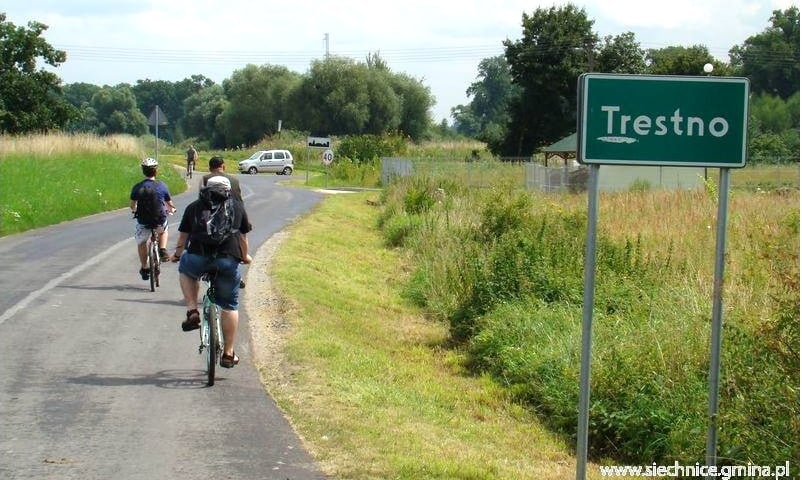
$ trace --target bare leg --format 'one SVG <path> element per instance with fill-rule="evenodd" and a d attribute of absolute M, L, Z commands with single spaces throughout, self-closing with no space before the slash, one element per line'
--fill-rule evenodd
<path fill-rule="evenodd" d="M 168 241 L 168 233 L 169 232 L 165 231 L 159 235 L 159 248 L 164 249 L 166 249 Z"/>
<path fill-rule="evenodd" d="M 138 253 L 141 264 L 141 269 L 148 269 L 147 258 L 147 241 L 140 243 L 137 246 Z"/>
<path fill-rule="evenodd" d="M 187 310 L 197 309 L 198 303 L 199 281 L 192 278 L 182 273 L 179 276 L 179 281 Z"/>
<path fill-rule="evenodd" d="M 223 353 L 228 356 L 232 356 L 234 353 L 234 346 L 238 324 L 238 310 L 231 310 L 221 309 L 221 319 L 224 341 L 224 346 Z"/>

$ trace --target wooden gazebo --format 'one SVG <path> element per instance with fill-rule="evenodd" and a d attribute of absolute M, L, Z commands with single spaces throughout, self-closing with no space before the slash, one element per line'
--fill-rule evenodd
<path fill-rule="evenodd" d="M 563 160 L 563 165 L 568 167 L 568 161 L 571 160 L 576 159 L 577 141 L 577 133 L 572 133 L 571 135 L 567 136 L 552 144 L 542 148 L 542 151 L 545 155 L 545 165 L 549 167 L 549 160 L 554 157 L 558 157 Z"/>

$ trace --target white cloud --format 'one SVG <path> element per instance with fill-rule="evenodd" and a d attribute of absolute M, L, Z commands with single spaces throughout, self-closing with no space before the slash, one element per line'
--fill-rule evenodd
<path fill-rule="evenodd" d="M 307 71 L 311 60 L 325 54 L 324 34 L 329 33 L 329 52 L 363 60 L 368 53 L 379 52 L 394 71 L 423 79 L 436 97 L 435 119 L 450 118 L 450 108 L 469 101 L 464 92 L 475 79 L 480 59 L 503 53 L 502 42 L 521 38 L 521 14 L 556 5 L 553 1 L 509 0 L 464 0 L 458 3 L 421 0 L 382 2 L 363 0 L 342 0 L 336 3 L 313 0 L 290 0 L 263 2 L 248 0 L 72 0 L 5 0 L 2 8 L 8 15 L 8 20 L 20 26 L 34 19 L 50 26 L 43 36 L 53 45 L 68 50 L 69 60 L 56 71 L 66 83 L 81 81 L 99 84 L 133 83 L 146 78 L 176 81 L 198 73 L 219 82 L 247 63 L 281 64 L 301 73 Z M 671 45 L 706 45 L 714 56 L 726 61 L 728 49 L 766 28 L 772 11 L 799 4 L 794 0 L 676 0 L 672 2 L 644 0 L 587 0 L 580 5 L 594 22 L 594 31 L 602 37 L 632 31 L 643 48 L 660 48 Z"/>

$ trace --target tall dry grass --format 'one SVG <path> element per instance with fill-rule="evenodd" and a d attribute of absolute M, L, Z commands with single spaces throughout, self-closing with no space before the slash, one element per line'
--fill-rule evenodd
<path fill-rule="evenodd" d="M 3 135 L 0 139 L 0 156 L 15 154 L 28 154 L 44 156 L 76 152 L 107 153 L 119 153 L 132 154 L 138 157 L 145 157 L 145 151 L 139 139 L 128 135 L 113 135 L 101 137 L 93 134 L 81 133 L 72 134 L 66 133 L 48 133 L 33 135 Z"/>
<path fill-rule="evenodd" d="M 86 134 L 58 134 L 52 134 L 0 137 L 0 236 L 13 234 L 100 212 L 121 208 L 129 204 L 130 190 L 135 183 L 143 178 L 140 163 L 146 152 L 138 138 L 122 135 L 102 137 Z M 183 191 L 187 185 L 172 168 L 161 168 L 158 177 L 167 183 L 173 194 Z"/>
<path fill-rule="evenodd" d="M 450 325 L 455 339 L 467 346 L 477 371 L 489 372 L 559 431 L 572 436 L 576 423 L 576 392 L 587 195 L 528 193 L 509 183 L 486 189 L 466 189 L 453 175 L 446 178 L 416 178 L 400 181 L 382 197 L 385 207 L 379 221 L 389 245 L 407 247 L 413 270 L 407 290 L 407 297 Z M 703 461 L 718 191 L 710 186 L 692 191 L 652 190 L 600 194 L 594 339 L 593 408 L 591 412 L 591 448 L 595 455 L 609 456 L 621 462 Z M 799 390 L 799 191 L 782 186 L 772 189 L 731 189 L 729 199 L 724 295 L 725 324 L 720 416 L 720 455 L 731 463 L 768 463 L 789 458 L 798 470 Z"/>

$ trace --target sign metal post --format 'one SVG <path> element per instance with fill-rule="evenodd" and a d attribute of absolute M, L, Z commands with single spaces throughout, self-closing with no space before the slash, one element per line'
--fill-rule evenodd
<path fill-rule="evenodd" d="M 586 234 L 586 248 L 584 278 L 582 340 L 580 376 L 579 414 L 577 436 L 577 479 L 585 480 L 586 476 L 588 445 L 590 386 L 591 347 L 596 259 L 596 241 L 598 210 L 598 190 L 599 165 L 590 165 L 590 171 L 588 189 L 588 226 Z"/>
<path fill-rule="evenodd" d="M 590 395 L 591 350 L 596 258 L 596 236 L 598 213 L 598 178 L 600 165 L 637 165 L 718 167 L 720 171 L 713 297 L 706 460 L 707 466 L 716 466 L 717 425 L 722 328 L 722 301 L 726 243 L 726 231 L 730 168 L 745 167 L 749 82 L 746 78 L 589 74 L 582 74 L 578 81 L 577 160 L 590 168 L 588 191 L 588 227 L 586 245 L 579 409 L 577 429 L 577 459 L 576 480 L 585 480 L 587 467 Z"/>
<path fill-rule="evenodd" d="M 330 152 L 332 147 L 332 142 L 330 137 L 325 137 L 307 136 L 307 161 L 307 178 L 306 183 L 309 184 L 309 172 L 311 165 L 311 160 L 309 157 L 309 149 L 323 149 L 327 152 Z M 326 177 L 324 180 L 327 186 L 328 164 L 326 164 Z M 323 157 L 325 160 L 325 152 Z M 332 156 L 333 159 L 333 153 Z"/>
<path fill-rule="evenodd" d="M 157 104 L 152 111 L 148 119 L 148 124 L 155 127 L 155 158 L 158 162 L 158 152 L 159 130 L 159 125 L 167 125 L 168 123 L 167 117 Z"/>

